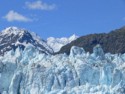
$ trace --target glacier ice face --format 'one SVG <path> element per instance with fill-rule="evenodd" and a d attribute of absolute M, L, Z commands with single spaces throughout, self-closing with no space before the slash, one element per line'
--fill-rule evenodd
<path fill-rule="evenodd" d="M 105 55 L 102 49 L 99 45 L 95 46 L 92 54 L 85 52 L 83 48 L 81 48 L 74 46 L 71 49 L 69 57 L 67 54 L 49 55 L 43 53 L 41 54 L 34 46 L 28 45 L 23 51 L 19 48 L 15 50 L 16 51 L 12 50 L 8 52 L 3 56 L 0 56 L 0 93 L 3 94 L 124 94 L 125 92 L 125 54 L 113 54 L 107 53 Z"/>

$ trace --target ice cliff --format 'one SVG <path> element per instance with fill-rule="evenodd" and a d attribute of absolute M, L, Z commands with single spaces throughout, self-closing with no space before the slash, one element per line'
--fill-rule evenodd
<path fill-rule="evenodd" d="M 29 44 L 28 46 L 26 46 L 24 50 L 22 50 L 18 47 L 15 51 L 13 50 L 9 50 L 11 51 L 5 53 L 4 56 L 0 56 L 0 94 L 125 94 L 125 54 L 116 54 L 104 53 L 102 49 L 99 44 L 93 48 L 93 53 L 91 54 L 83 49 L 75 46 L 72 47 L 70 51 L 70 55 L 63 54 L 53 55 L 41 53 L 33 46 Z"/>

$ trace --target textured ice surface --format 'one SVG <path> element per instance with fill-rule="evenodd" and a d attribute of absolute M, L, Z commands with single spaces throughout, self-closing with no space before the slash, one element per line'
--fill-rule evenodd
<path fill-rule="evenodd" d="M 115 55 L 108 53 L 104 54 L 104 53 L 100 46 L 98 44 L 94 49 L 92 54 L 88 53 L 90 52 L 85 52 L 83 48 L 81 48 L 74 46 L 71 49 L 70 54 L 69 56 L 65 54 L 61 54 L 53 56 L 53 55 L 40 54 L 38 50 L 37 50 L 32 46 L 30 45 L 26 47 L 24 51 L 21 51 L 19 48 L 14 51 L 12 50 L 6 53 L 5 54 L 4 56 L 0 56 L 0 94 L 125 94 L 125 54 L 113 54 Z"/>

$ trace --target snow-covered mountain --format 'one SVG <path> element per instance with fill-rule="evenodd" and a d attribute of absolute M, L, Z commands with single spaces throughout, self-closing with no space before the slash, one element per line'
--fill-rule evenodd
<path fill-rule="evenodd" d="M 74 40 L 75 40 L 79 37 L 74 34 L 68 38 L 64 37 L 60 38 L 56 38 L 52 37 L 47 38 L 47 44 L 55 51 L 53 52 L 58 52 L 61 48 L 62 47 L 67 44 L 73 41 Z"/>
<path fill-rule="evenodd" d="M 34 33 L 31 33 L 24 29 L 22 29 L 15 27 L 9 27 L 7 28 L 1 32 L 0 33 L 0 55 L 2 55 L 6 52 L 12 49 L 14 49 L 14 51 L 17 47 L 21 47 L 19 48 L 24 49 L 27 45 L 31 45 L 38 49 L 39 49 L 39 51 L 47 54 L 49 53 L 53 53 L 53 51 L 47 44 L 47 43 Z"/>

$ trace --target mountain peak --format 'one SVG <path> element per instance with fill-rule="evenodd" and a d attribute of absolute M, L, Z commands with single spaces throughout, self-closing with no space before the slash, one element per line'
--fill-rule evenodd
<path fill-rule="evenodd" d="M 8 35 L 12 34 L 17 35 L 18 34 L 22 34 L 27 32 L 27 30 L 16 27 L 12 26 L 14 27 L 9 27 L 4 29 L 2 32 L 4 34 L 10 34 Z"/>
<path fill-rule="evenodd" d="M 25 47 L 27 47 L 27 44 L 31 44 L 32 45 L 41 52 L 44 53 L 48 54 L 49 53 L 53 53 L 53 51 L 47 44 L 47 43 L 38 36 L 36 36 L 36 34 L 31 33 L 33 32 L 28 32 L 28 30 L 23 29 L 16 27 L 9 27 L 5 29 L 0 33 L 0 45 L 1 43 L 0 48 L 0 55 L 5 53 L 7 51 L 14 49 L 14 50 L 19 47 L 20 48 L 24 50 Z"/>
<path fill-rule="evenodd" d="M 73 35 L 69 37 L 70 42 L 78 38 L 79 37 L 75 34 L 73 34 Z"/>

